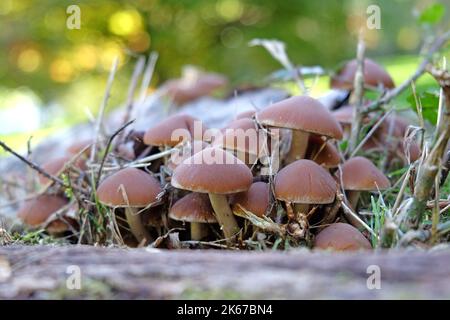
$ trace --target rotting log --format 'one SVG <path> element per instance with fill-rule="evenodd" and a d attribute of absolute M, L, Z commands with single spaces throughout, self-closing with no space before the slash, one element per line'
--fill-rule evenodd
<path fill-rule="evenodd" d="M 65 299 L 69 298 L 122 299 L 230 298 L 239 299 L 311 299 L 321 298 L 358 299 L 450 298 L 450 250 L 422 251 L 361 252 L 340 254 L 302 250 L 285 252 L 233 252 L 214 250 L 193 250 L 173 251 L 150 249 L 127 249 L 80 246 L 2 246 L 0 250 L 0 299 Z M 380 268 L 381 289 L 368 289 L 367 282 L 372 273 L 367 273 L 368 267 L 374 265 Z M 71 282 L 79 266 L 81 289 L 72 289 L 75 282 Z"/>

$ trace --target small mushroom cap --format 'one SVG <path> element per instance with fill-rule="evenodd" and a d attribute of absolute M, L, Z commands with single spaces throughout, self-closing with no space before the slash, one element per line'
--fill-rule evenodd
<path fill-rule="evenodd" d="M 245 209 L 260 217 L 264 216 L 269 206 L 270 191 L 268 183 L 262 182 L 255 182 L 250 186 L 249 190 L 234 195 L 232 200 L 233 208 L 238 204 Z"/>
<path fill-rule="evenodd" d="M 253 120 L 249 118 L 243 118 L 241 119 L 235 120 L 222 129 L 222 135 L 214 140 L 212 146 L 222 148 L 226 150 L 242 152 L 254 156 L 244 160 L 247 163 L 253 163 L 255 159 L 250 159 L 259 156 L 260 143 L 259 138 L 258 131 Z"/>
<path fill-rule="evenodd" d="M 71 155 L 76 155 L 83 150 L 83 155 L 88 157 L 89 156 L 91 151 L 91 147 L 90 147 L 93 143 L 93 139 L 84 139 L 86 140 L 77 141 L 73 143 L 67 148 L 67 152 Z"/>
<path fill-rule="evenodd" d="M 197 120 L 201 124 L 201 122 L 197 119 L 191 116 L 182 114 L 178 114 L 169 117 L 161 122 L 155 126 L 147 130 L 143 138 L 144 143 L 148 145 L 159 146 L 174 146 L 178 144 L 183 141 L 183 138 L 200 140 L 202 139 L 205 128 L 201 125 L 201 132 L 195 133 L 202 136 L 196 138 L 194 135 L 194 124 Z M 182 134 L 186 137 L 176 135 L 177 136 L 172 136 L 173 134 L 175 135 L 175 130 L 179 131 Z M 185 130 L 182 133 L 181 130 Z"/>
<path fill-rule="evenodd" d="M 323 166 L 329 169 L 338 167 L 340 160 L 340 156 L 338 150 L 334 146 L 334 145 L 329 142 L 323 140 L 320 136 L 314 135 L 309 136 L 308 148 L 307 153 L 308 157 L 318 164 Z"/>
<path fill-rule="evenodd" d="M 384 68 L 372 60 L 365 57 L 364 64 L 364 84 L 373 87 L 377 87 L 381 85 L 385 88 L 391 89 L 395 87 L 394 83 L 391 77 Z M 331 82 L 330 84 L 331 88 L 349 90 L 353 90 L 354 79 L 357 68 L 357 60 L 353 59 L 347 63 L 340 69 L 336 75 L 331 78 Z"/>
<path fill-rule="evenodd" d="M 183 76 L 183 78 L 169 80 L 163 85 L 163 89 L 166 90 L 167 96 L 173 100 L 176 104 L 180 105 L 210 94 L 214 91 L 227 85 L 228 81 L 225 77 L 219 74 L 211 73 L 205 73 L 201 72 L 193 76 Z"/>
<path fill-rule="evenodd" d="M 346 251 L 368 249 L 372 249 L 370 242 L 364 237 L 362 233 L 358 231 L 355 227 L 345 223 L 333 223 L 321 231 L 316 237 L 314 243 L 314 249 L 330 249 L 338 251 Z"/>
<path fill-rule="evenodd" d="M 242 112 L 237 115 L 236 114 L 235 120 L 237 120 L 245 118 L 252 119 L 253 115 L 254 116 L 256 112 L 255 110 L 250 110 Z"/>
<path fill-rule="evenodd" d="M 209 198 L 207 194 L 197 193 L 190 193 L 177 201 L 171 208 L 169 212 L 169 217 L 174 220 L 190 222 L 199 223 L 217 223 L 212 206 L 211 206 Z"/>
<path fill-rule="evenodd" d="M 274 185 L 276 198 L 287 202 L 307 204 L 327 204 L 333 202 L 337 189 L 337 184 L 331 175 L 322 167 L 310 160 L 302 159 L 293 162 L 279 171 L 275 178 Z"/>
<path fill-rule="evenodd" d="M 294 96 L 276 103 L 266 108 L 257 114 L 257 118 L 262 124 L 270 126 L 304 131 L 337 139 L 342 139 L 343 134 L 342 127 L 328 110 L 322 103 L 315 99 L 308 96 Z"/>
<path fill-rule="evenodd" d="M 54 195 L 48 195 L 44 194 L 36 197 L 25 202 L 19 210 L 17 215 L 21 221 L 28 225 L 33 226 L 37 226 L 45 222 L 52 214 L 56 212 L 67 204 L 68 202 L 67 200 L 61 197 Z"/>
<path fill-rule="evenodd" d="M 54 176 L 57 176 L 61 174 L 67 164 L 72 160 L 72 156 L 63 156 L 48 161 L 41 166 L 44 171 Z M 81 170 L 87 169 L 85 163 L 83 159 L 80 158 L 74 161 L 73 166 Z M 50 184 L 51 180 L 44 176 L 40 174 L 39 177 L 39 181 L 41 185 L 45 185 Z"/>
<path fill-rule="evenodd" d="M 206 142 L 197 140 L 193 140 L 189 145 L 186 145 L 177 152 L 175 152 L 171 153 L 170 159 L 168 165 L 168 167 L 172 170 L 173 170 L 186 159 L 192 156 L 196 153 L 208 147 L 210 145 Z"/>
<path fill-rule="evenodd" d="M 188 190 L 195 192 L 221 194 L 226 194 L 235 193 L 247 190 L 252 183 L 252 174 L 249 168 L 240 160 L 228 152 L 218 148 L 209 147 L 197 153 L 193 156 L 187 159 L 174 170 L 172 177 L 171 184 L 176 188 Z"/>
<path fill-rule="evenodd" d="M 125 168 L 109 176 L 101 182 L 97 191 L 97 195 L 100 202 L 108 206 L 115 207 L 145 207 L 156 202 L 157 202 L 157 196 L 163 191 L 158 181 L 151 175 L 141 170 L 134 168 Z"/>
<path fill-rule="evenodd" d="M 342 183 L 345 190 L 362 191 L 375 191 L 378 189 L 383 190 L 390 187 L 390 183 L 386 176 L 369 160 L 366 158 L 358 156 L 359 157 L 354 157 L 346 161 L 342 166 Z"/>

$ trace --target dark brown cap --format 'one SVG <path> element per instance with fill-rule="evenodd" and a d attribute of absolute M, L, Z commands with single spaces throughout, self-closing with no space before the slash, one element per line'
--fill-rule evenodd
<path fill-rule="evenodd" d="M 68 204 L 67 200 L 61 197 L 54 195 L 48 195 L 44 194 L 36 197 L 25 202 L 19 210 L 17 214 L 21 221 L 28 225 L 33 226 L 38 226 L 42 224 L 53 214 Z"/>
<path fill-rule="evenodd" d="M 97 190 L 97 195 L 100 202 L 111 207 L 145 207 L 156 202 L 157 202 L 157 197 L 162 191 L 161 187 L 157 179 L 144 171 L 134 168 L 125 168 L 109 176 L 101 182 Z"/>
<path fill-rule="evenodd" d="M 211 206 L 209 198 L 207 194 L 197 193 L 190 193 L 177 201 L 171 208 L 169 212 L 169 217 L 174 220 L 190 222 L 199 223 L 217 223 L 212 206 Z"/>
<path fill-rule="evenodd" d="M 292 129 L 296 130 L 300 130 L 337 139 L 342 139 L 343 134 L 342 127 L 328 110 L 317 100 L 308 96 L 295 96 L 276 103 L 264 109 L 256 115 L 257 119 L 263 124 L 269 126 Z"/>
<path fill-rule="evenodd" d="M 294 162 L 288 165 L 279 171 L 275 177 L 274 185 L 275 189 L 275 195 L 277 199 L 292 203 L 313 204 L 327 204 L 333 202 L 337 189 L 337 184 L 331 175 L 322 167 L 310 160 L 302 159 Z"/>
<path fill-rule="evenodd" d="M 335 168 L 339 165 L 340 161 L 340 156 L 338 150 L 334 146 L 334 145 L 329 142 L 323 140 L 320 136 L 314 135 L 310 135 L 309 137 L 307 154 L 309 159 L 313 160 L 313 161 L 322 166 L 329 169 L 331 168 Z"/>
<path fill-rule="evenodd" d="M 172 136 L 177 129 L 184 130 L 182 134 L 186 136 L 186 138 L 190 140 L 195 139 L 201 140 L 203 136 L 205 129 L 202 124 L 201 128 L 201 132 L 197 133 L 203 135 L 200 137 L 194 137 L 194 125 L 195 121 L 199 121 L 201 123 L 199 120 L 191 116 L 182 114 L 177 114 L 170 117 L 160 122 L 160 123 L 146 131 L 143 139 L 144 143 L 148 145 L 159 146 L 174 146 L 178 144 L 183 140 L 184 136 Z"/>
<path fill-rule="evenodd" d="M 344 190 L 363 191 L 376 191 L 377 187 L 381 190 L 386 189 L 390 187 L 390 183 L 386 176 L 369 160 L 366 158 L 360 156 L 351 158 L 342 165 L 342 182 Z"/>
<path fill-rule="evenodd" d="M 252 182 L 252 174 L 249 168 L 241 161 L 228 152 L 218 148 L 209 147 L 197 153 L 193 156 L 187 159 L 174 170 L 171 182 L 174 187 L 191 191 L 204 193 L 227 194 L 235 193 L 247 190 L 250 186 Z"/>
<path fill-rule="evenodd" d="M 250 187 L 248 191 L 241 192 L 233 196 L 231 203 L 233 204 L 233 210 L 237 209 L 238 204 L 246 210 L 251 212 L 257 216 L 261 217 L 264 216 L 269 206 L 270 194 L 270 189 L 268 184 L 264 182 L 254 182 Z"/>
<path fill-rule="evenodd" d="M 354 227 L 348 224 L 344 223 L 334 223 L 322 230 L 316 237 L 314 243 L 314 249 L 330 249 L 338 251 L 346 251 L 357 250 L 372 249 L 370 242 Z"/>
<path fill-rule="evenodd" d="M 372 60 L 365 57 L 364 64 L 364 84 L 373 87 L 377 87 L 380 85 L 385 88 L 390 89 L 395 87 L 394 83 L 391 77 L 384 68 Z M 357 68 L 357 60 L 355 59 L 346 63 L 331 79 L 330 87 L 338 89 L 351 90 L 353 89 L 354 80 Z"/>

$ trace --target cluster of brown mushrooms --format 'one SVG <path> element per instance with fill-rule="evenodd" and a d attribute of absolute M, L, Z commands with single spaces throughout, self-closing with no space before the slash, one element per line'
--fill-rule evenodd
<path fill-rule="evenodd" d="M 390 187 L 390 180 L 367 157 L 357 156 L 345 159 L 339 147 L 339 141 L 347 138 L 351 125 L 353 106 L 342 106 L 331 112 L 317 100 L 307 95 L 291 97 L 254 112 L 243 112 L 224 128 L 219 129 L 208 135 L 208 129 L 196 118 L 183 114 L 173 114 L 145 132 L 130 132 L 124 142 L 132 145 L 124 157 L 123 145 L 115 145 L 109 156 L 114 158 L 114 165 L 104 166 L 98 186 L 92 183 L 92 171 L 100 166 L 89 162 L 92 141 L 81 141 L 67 150 L 67 155 L 41 165 L 45 172 L 88 190 L 74 201 L 68 192 L 45 177 L 41 177 L 40 183 L 46 187 L 46 192 L 26 202 L 18 214 L 24 223 L 32 227 L 45 227 L 50 234 L 58 235 L 82 229 L 88 221 L 62 214 L 73 206 L 93 216 L 102 214 L 119 223 L 119 232 L 126 243 L 133 246 L 153 243 L 172 230 L 177 230 L 181 241 L 222 243 L 228 247 L 245 248 L 249 243 L 263 240 L 272 245 L 279 239 L 298 245 L 302 244 L 321 249 L 352 250 L 372 248 L 365 225 L 365 218 L 358 214 L 360 194 L 381 191 Z M 403 146 L 408 123 L 403 119 L 391 115 L 380 125 L 360 150 L 363 155 L 387 151 L 390 161 L 414 162 L 421 154 L 416 142 Z M 224 82 L 219 76 L 211 76 L 200 83 L 202 87 L 189 92 L 187 87 L 178 87 L 180 79 L 166 84 L 167 90 L 180 104 L 193 99 Z M 366 58 L 364 72 L 364 82 L 368 90 L 384 90 L 394 87 L 392 79 L 383 68 Z M 350 61 L 332 78 L 331 87 L 352 91 L 357 61 Z M 370 115 L 362 121 L 369 128 L 375 124 L 374 116 Z M 257 140 L 254 144 L 241 132 L 254 132 Z"/>

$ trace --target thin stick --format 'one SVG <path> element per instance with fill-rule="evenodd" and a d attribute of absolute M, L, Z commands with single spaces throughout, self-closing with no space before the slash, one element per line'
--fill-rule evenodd
<path fill-rule="evenodd" d="M 52 180 L 55 183 L 65 188 L 68 188 L 71 187 L 66 184 L 62 180 L 55 176 L 48 173 L 44 170 L 38 165 L 31 161 L 25 158 L 13 150 L 2 141 L 0 141 L 0 145 L 6 152 L 10 153 L 19 159 L 26 164 L 31 168 L 39 173 L 48 179 Z M 82 189 L 77 186 L 72 186 L 72 189 L 74 189 L 86 195 L 86 191 Z"/>
<path fill-rule="evenodd" d="M 139 104 L 143 103 L 147 94 L 147 90 L 153 77 L 155 67 L 158 57 L 158 53 L 156 52 L 152 52 L 149 56 L 146 69 L 145 68 L 143 79 L 141 84 L 140 93 Z"/>
<path fill-rule="evenodd" d="M 113 62 L 109 75 L 106 87 L 104 96 L 102 101 L 100 107 L 96 122 L 94 134 L 94 140 L 92 146 L 91 145 L 90 161 L 92 164 L 95 160 L 96 153 L 98 138 L 101 128 L 104 116 L 104 112 L 109 99 L 112 86 L 115 76 L 117 69 L 119 60 L 117 56 Z"/>
<path fill-rule="evenodd" d="M 390 110 L 382 116 L 366 135 L 364 138 L 353 151 L 350 156 L 350 158 L 355 156 L 357 153 L 364 145 L 373 134 L 383 122 L 387 117 L 389 115 L 392 113 L 392 110 Z"/>
<path fill-rule="evenodd" d="M 348 153 L 351 153 L 356 149 L 359 138 L 360 131 L 362 119 L 362 113 L 360 112 L 363 105 L 364 87 L 364 63 L 365 45 L 363 37 L 363 33 L 364 32 L 360 31 L 357 48 L 357 67 L 354 80 L 354 91 L 352 95 L 351 102 L 353 106 L 352 123 L 351 132 L 350 136 L 349 143 Z"/>
<path fill-rule="evenodd" d="M 145 66 L 145 56 L 140 56 L 137 61 L 134 69 L 130 84 L 128 90 L 128 91 L 125 114 L 123 120 L 123 125 L 129 122 L 133 111 L 134 103 L 134 96 L 136 91 L 138 79 L 142 73 Z M 124 138 L 123 131 L 121 131 L 119 135 L 118 142 L 120 144 Z"/>
<path fill-rule="evenodd" d="M 117 135 L 121 132 L 127 127 L 132 124 L 135 120 L 131 120 L 122 126 L 112 135 L 110 137 L 108 141 L 107 145 L 105 149 L 105 152 L 101 161 L 100 167 L 98 172 L 97 177 L 94 183 L 95 183 L 94 187 L 96 188 L 97 187 L 100 180 L 103 169 L 104 164 L 108 153 L 109 148 L 110 149 L 112 142 Z"/>
<path fill-rule="evenodd" d="M 354 218 L 367 230 L 378 239 L 378 235 L 359 217 L 352 209 L 345 204 L 345 202 L 342 202 L 342 207 L 345 213 L 353 217 Z"/>
<path fill-rule="evenodd" d="M 383 97 L 373 102 L 367 106 L 363 108 L 362 113 L 366 114 L 380 109 L 381 106 L 389 102 L 401 93 L 411 85 L 411 83 L 416 81 L 419 77 L 423 75 L 426 70 L 427 65 L 428 65 L 433 57 L 434 53 L 441 49 L 446 43 L 450 38 L 450 30 L 439 37 L 433 42 L 421 63 L 413 75 L 409 79 L 405 80 L 402 84 L 397 87 L 393 89 L 388 91 Z"/>

